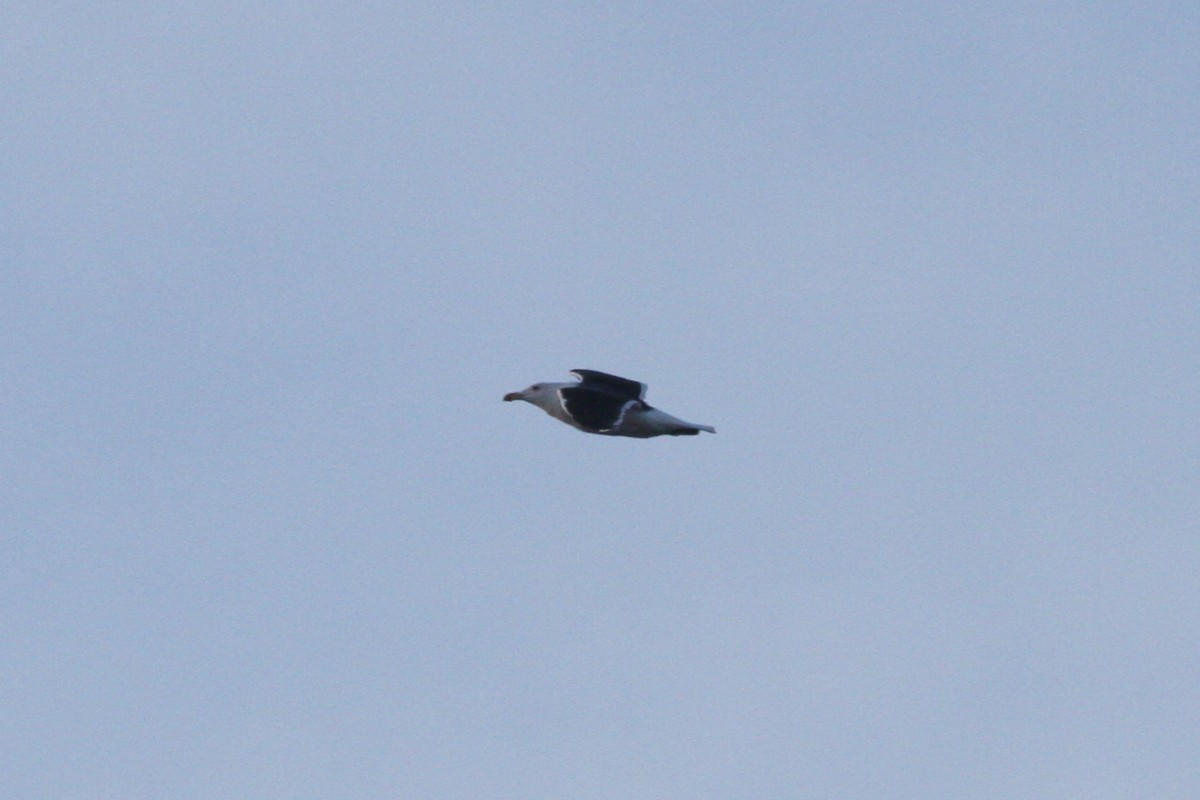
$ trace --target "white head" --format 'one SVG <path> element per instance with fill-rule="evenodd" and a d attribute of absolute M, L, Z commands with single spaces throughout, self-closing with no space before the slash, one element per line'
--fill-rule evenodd
<path fill-rule="evenodd" d="M 560 407 L 559 397 L 557 391 L 565 386 L 575 384 L 555 383 L 536 383 L 523 390 L 506 394 L 503 399 L 506 401 L 523 400 L 550 412 Z"/>

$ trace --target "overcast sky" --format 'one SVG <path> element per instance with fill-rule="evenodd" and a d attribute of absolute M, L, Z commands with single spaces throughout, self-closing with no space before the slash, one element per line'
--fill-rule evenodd
<path fill-rule="evenodd" d="M 301 3 L 9 3 L 0 13 L 0 796 L 26 799 L 562 798 L 1111 799 L 1200 798 L 1200 11 L 1195 3 Z M 719 434 L 639 440 L 582 435 L 504 393 L 593 368 L 647 382 L 650 402 Z"/>

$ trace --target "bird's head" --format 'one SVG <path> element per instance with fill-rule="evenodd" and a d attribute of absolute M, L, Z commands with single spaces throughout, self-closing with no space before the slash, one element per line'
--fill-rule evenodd
<path fill-rule="evenodd" d="M 538 405 L 540 401 L 549 398 L 559 385 L 557 384 L 550 384 L 536 383 L 523 390 L 506 394 L 503 398 L 504 401 L 508 401 L 523 400 Z"/>

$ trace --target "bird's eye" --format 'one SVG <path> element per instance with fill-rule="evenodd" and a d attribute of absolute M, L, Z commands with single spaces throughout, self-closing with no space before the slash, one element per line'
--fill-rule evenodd
<path fill-rule="evenodd" d="M 541 384 L 535 384 L 531 387 L 533 391 L 537 391 L 541 389 Z"/>

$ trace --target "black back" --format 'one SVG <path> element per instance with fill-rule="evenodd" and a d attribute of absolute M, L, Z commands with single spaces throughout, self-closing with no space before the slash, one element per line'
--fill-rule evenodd
<path fill-rule="evenodd" d="M 580 426 L 591 432 L 601 432 L 611 430 L 620 418 L 622 410 L 632 399 L 614 394 L 589 388 L 584 385 L 576 387 L 566 387 L 559 390 L 564 409 Z"/>
<path fill-rule="evenodd" d="M 618 396 L 627 399 L 641 399 L 644 395 L 646 389 L 645 385 L 640 382 L 593 370 L 577 369 L 570 372 L 581 380 L 581 387 Z"/>

